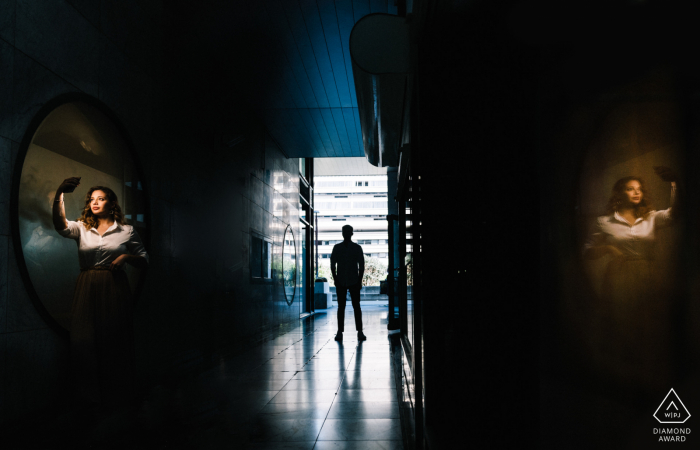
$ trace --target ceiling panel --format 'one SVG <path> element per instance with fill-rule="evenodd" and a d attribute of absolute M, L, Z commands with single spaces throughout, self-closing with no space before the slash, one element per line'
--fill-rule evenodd
<path fill-rule="evenodd" d="M 344 119 L 341 108 L 331 108 L 331 110 L 335 123 L 341 145 L 342 151 L 342 155 L 346 157 L 352 157 L 352 151 L 348 137 L 348 132 L 346 128 Z"/>
<path fill-rule="evenodd" d="M 355 23 L 353 16 L 353 6 L 351 0 L 339 0 L 335 2 L 338 24 L 340 35 L 343 55 L 345 63 L 347 77 L 349 82 L 350 95 L 353 107 L 357 107 L 357 103 L 355 91 L 354 80 L 352 73 L 352 67 L 349 49 L 349 38 L 353 27 Z"/>
<path fill-rule="evenodd" d="M 320 72 L 320 68 L 315 55 L 309 36 L 309 32 L 298 2 L 283 1 L 284 5 L 288 24 L 290 29 L 293 41 L 301 58 L 307 76 L 314 92 L 315 98 L 319 107 L 330 107 L 329 98 L 326 86 Z"/>
<path fill-rule="evenodd" d="M 326 45 L 330 60 L 340 101 L 340 107 L 350 107 L 353 105 L 350 93 L 350 83 L 353 79 L 349 79 L 346 71 L 343 46 L 341 40 L 337 14 L 335 6 L 333 2 L 325 1 L 318 2 L 318 10 L 321 18 Z"/>
<path fill-rule="evenodd" d="M 327 130 L 321 113 L 319 109 L 310 109 L 306 111 L 308 111 L 314 122 L 318 132 L 320 138 L 324 153 L 325 157 L 335 156 L 335 152 L 329 135 Z"/>
<path fill-rule="evenodd" d="M 328 101 L 330 107 L 340 107 L 340 102 L 339 97 L 323 30 L 317 5 L 315 0 L 303 0 L 299 2 L 303 15 L 301 18 L 305 27 L 304 31 L 300 26 L 300 33 L 305 33 L 312 47 L 315 61 L 323 83 Z"/>
<path fill-rule="evenodd" d="M 388 11 L 388 6 L 389 0 L 370 0 L 370 7 L 371 13 L 387 13 Z M 392 5 L 393 4 L 393 0 L 391 0 Z"/>
<path fill-rule="evenodd" d="M 353 16 L 355 24 L 359 19 L 371 13 L 370 6 L 370 0 L 352 0 Z"/>
<path fill-rule="evenodd" d="M 280 43 L 284 51 L 284 56 L 291 66 L 293 76 L 305 102 L 305 107 L 318 107 L 318 103 L 310 81 L 308 77 L 292 34 L 283 8 L 279 1 L 273 0 L 263 0 L 269 19 L 269 34 Z"/>
<path fill-rule="evenodd" d="M 332 113 L 330 109 L 321 109 L 320 112 L 322 116 L 332 143 L 333 147 L 333 156 L 339 157 L 344 156 L 343 154 L 339 136 Z"/>
<path fill-rule="evenodd" d="M 361 155 L 359 152 L 360 148 L 357 138 L 355 118 L 354 117 L 352 108 L 340 108 L 343 115 L 350 145 L 350 154 L 347 156 L 364 156 L 364 151 Z"/>
<path fill-rule="evenodd" d="M 327 156 L 325 150 L 324 146 L 322 142 L 317 129 L 309 111 L 309 109 L 296 109 L 296 113 L 299 115 L 303 122 L 308 136 L 311 143 L 313 147 L 313 153 L 315 157 Z"/>
<path fill-rule="evenodd" d="M 350 32 L 357 21 L 369 13 L 397 13 L 393 0 L 241 0 L 211 1 L 209 11 L 198 19 L 199 29 L 188 37 L 204 41 L 191 44 L 193 48 L 217 48 L 217 54 L 231 54 L 224 64 L 246 100 L 251 102 L 284 152 L 291 157 L 321 157 L 364 158 L 364 152 L 349 47 Z"/>

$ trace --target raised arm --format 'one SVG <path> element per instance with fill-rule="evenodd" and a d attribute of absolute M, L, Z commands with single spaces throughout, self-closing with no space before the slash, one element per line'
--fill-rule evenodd
<path fill-rule="evenodd" d="M 53 204 L 53 213 L 52 217 L 54 226 L 57 231 L 65 230 L 68 226 L 66 219 L 63 199 L 64 197 L 64 192 L 72 192 L 80 183 L 80 177 L 72 177 L 64 180 L 62 184 L 58 187 Z"/>
<path fill-rule="evenodd" d="M 664 181 L 671 183 L 671 206 L 665 211 L 661 211 L 661 213 L 665 213 L 657 216 L 657 224 L 661 226 L 669 224 L 678 217 L 678 211 L 682 208 L 681 203 L 683 201 L 682 186 L 678 186 L 678 175 L 673 169 L 662 166 L 655 166 L 654 170 L 659 177 Z"/>

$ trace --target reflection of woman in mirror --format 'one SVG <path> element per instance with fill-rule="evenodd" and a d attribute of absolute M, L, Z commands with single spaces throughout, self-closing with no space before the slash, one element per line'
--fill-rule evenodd
<path fill-rule="evenodd" d="M 89 189 L 81 217 L 76 221 L 67 221 L 63 204 L 63 192 L 72 192 L 80 183 L 76 177 L 65 179 L 56 192 L 53 210 L 53 220 L 55 228 L 61 236 L 76 240 L 81 271 L 77 281 L 71 310 L 72 314 L 70 331 L 71 375 L 79 402 L 88 404 L 95 408 L 110 408 L 129 405 L 133 392 L 133 301 L 126 274 L 123 270 L 125 262 L 142 269 L 147 266 L 148 256 L 140 239 L 134 228 L 126 223 L 114 192 L 106 187 L 97 186 Z"/>
<path fill-rule="evenodd" d="M 631 176 L 620 179 L 615 184 L 604 215 L 598 218 L 594 231 L 584 246 L 584 258 L 597 259 L 607 255 L 611 256 L 604 273 L 597 319 L 600 327 L 597 331 L 598 344 L 594 356 L 600 365 L 630 384 L 643 388 L 653 387 L 666 377 L 667 364 L 663 364 L 665 342 L 668 338 L 665 320 L 665 289 L 662 280 L 654 266 L 657 231 L 672 224 L 676 215 L 675 197 L 677 176 L 670 168 L 654 167 L 655 171 L 664 181 L 671 182 L 671 208 L 659 211 L 653 209 L 650 195 L 641 177 Z"/>

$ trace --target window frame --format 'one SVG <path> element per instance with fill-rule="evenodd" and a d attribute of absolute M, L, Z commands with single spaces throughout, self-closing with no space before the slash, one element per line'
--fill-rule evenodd
<path fill-rule="evenodd" d="M 272 284 L 275 276 L 274 269 L 271 268 L 270 272 L 270 278 L 264 277 L 265 276 L 257 277 L 253 275 L 253 260 L 252 260 L 254 244 L 253 239 L 259 239 L 262 241 L 260 259 L 261 269 L 260 273 L 264 275 L 264 263 L 265 261 L 263 257 L 264 253 L 265 243 L 269 244 L 269 248 L 268 259 L 270 267 L 272 267 L 272 262 L 274 251 L 274 243 L 271 237 L 265 235 L 255 230 L 251 229 L 250 231 L 249 254 L 249 276 L 251 283 L 258 284 Z"/>

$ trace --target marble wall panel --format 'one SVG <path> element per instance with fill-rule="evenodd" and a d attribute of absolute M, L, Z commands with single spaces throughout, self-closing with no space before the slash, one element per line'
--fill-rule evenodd
<path fill-rule="evenodd" d="M 13 111 L 13 87 L 9 85 L 4 84 L 2 89 L 0 89 L 0 136 L 10 137 L 12 133 Z M 0 39 L 0 80 L 12 80 L 14 68 L 14 48 L 6 42 Z M 0 23 L 0 30 L 2 30 L 2 23 Z M 1 4 L 0 5 L 0 11 L 2 11 Z M 0 14 L 1 17 L 5 14 Z"/>
<path fill-rule="evenodd" d="M 99 9 L 100 4 L 99 1 L 91 0 L 67 0 L 81 15 L 95 27 L 98 28 L 99 24 L 100 14 Z"/>
<path fill-rule="evenodd" d="M 162 22 L 154 19 L 146 13 L 146 9 L 142 8 L 143 1 L 131 0 L 101 0 L 100 5 L 100 24 L 105 35 L 116 44 L 118 48 L 127 54 L 135 63 L 154 76 L 159 74 L 159 70 L 162 65 Z"/>
<path fill-rule="evenodd" d="M 250 200 L 255 204 L 263 208 L 263 183 L 255 175 L 251 174 L 250 177 Z"/>
<path fill-rule="evenodd" d="M 6 334 L 6 359 L 7 371 L 5 384 L 8 388 L 4 396 L 5 407 L 13 417 L 20 417 L 54 402 L 63 395 L 68 386 L 68 341 L 58 336 L 51 328 Z"/>
<path fill-rule="evenodd" d="M 260 302 L 254 301 L 250 298 L 246 298 L 236 307 L 235 319 L 230 324 L 235 330 L 236 335 L 242 337 L 250 337 L 261 331 L 262 325 L 262 313 L 263 309 L 260 306 Z M 255 298 L 262 285 L 253 285 L 251 289 L 252 298 Z"/>
<path fill-rule="evenodd" d="M 155 127 L 153 82 L 147 73 L 134 64 L 118 47 L 103 36 L 99 41 L 102 47 L 102 57 L 100 58 L 99 71 L 100 82 L 99 99 L 109 106 L 121 120 L 133 139 L 137 141 L 139 133 L 150 134 Z"/>
<path fill-rule="evenodd" d="M 0 136 L 0 236 L 7 236 L 10 232 L 9 222 L 10 218 L 9 209 L 10 192 L 12 176 L 11 153 L 11 141 Z"/>
<path fill-rule="evenodd" d="M 240 252 L 242 264 L 240 269 L 241 271 L 241 276 L 245 276 L 245 283 L 249 284 L 250 269 L 249 264 L 249 256 L 251 242 L 251 238 L 249 232 L 241 232 L 240 247 Z"/>
<path fill-rule="evenodd" d="M 8 295 L 8 259 L 10 255 L 8 254 L 9 246 L 9 238 L 6 236 L 0 236 L 0 334 L 5 332 L 6 326 L 6 315 Z"/>
<path fill-rule="evenodd" d="M 163 18 L 164 10 L 164 6 L 162 1 L 156 0 L 143 0 L 138 3 L 141 9 L 142 13 L 149 17 L 150 20 L 157 22 Z"/>
<path fill-rule="evenodd" d="M 11 170 L 14 170 L 16 163 L 17 158 L 19 151 L 19 146 L 20 146 L 19 142 L 14 141 L 10 141 L 11 145 L 11 157 L 10 164 Z"/>
<path fill-rule="evenodd" d="M 0 15 L 0 38 L 14 45 L 15 39 L 15 20 L 16 0 L 0 0 L 0 11 L 3 11 Z"/>
<path fill-rule="evenodd" d="M 28 55 L 47 68 L 84 92 L 96 96 L 98 91 L 98 72 L 100 57 L 99 34 L 96 28 L 85 19 L 75 8 L 64 2 L 18 0 L 16 7 L 16 19 L 15 42 L 16 48 Z"/>
<path fill-rule="evenodd" d="M 10 412 L 5 400 L 8 394 L 7 373 L 9 370 L 7 362 L 7 354 L 6 350 L 7 334 L 0 334 L 0 396 L 3 400 L 0 404 L 0 424 L 4 423 L 10 419 Z"/>
<path fill-rule="evenodd" d="M 262 208 L 253 202 L 249 202 L 250 208 L 250 228 L 261 233 L 263 232 L 263 220 L 262 216 L 263 212 Z"/>
<path fill-rule="evenodd" d="M 157 173 L 151 173 L 150 179 L 144 182 L 144 187 L 153 198 L 169 202 L 173 199 L 172 190 L 173 181 L 165 178 Z"/>
<path fill-rule="evenodd" d="M 21 142 L 29 124 L 38 111 L 42 107 L 50 100 L 63 93 L 78 92 L 80 90 L 15 48 L 14 54 L 13 91 L 11 122 L 8 132 L 5 136 L 16 142 Z"/>
<path fill-rule="evenodd" d="M 283 212 L 285 205 L 285 201 L 282 196 L 281 192 L 277 190 L 273 190 L 272 195 L 272 211 L 273 216 L 280 218 L 282 217 Z"/>
<path fill-rule="evenodd" d="M 151 226 L 151 232 L 150 247 L 146 250 L 151 254 L 165 256 L 172 256 L 172 238 L 171 215 L 171 207 L 168 201 L 151 198 L 150 201 L 151 212 L 150 216 Z"/>
<path fill-rule="evenodd" d="M 263 183 L 262 186 L 263 190 L 263 194 L 262 205 L 261 205 L 266 212 L 272 213 L 273 211 L 272 203 L 273 197 L 273 190 L 271 186 L 267 183 Z"/>
<path fill-rule="evenodd" d="M 143 292 L 136 306 L 136 314 L 149 317 L 165 309 L 171 308 L 175 291 L 173 291 L 172 285 L 175 280 L 171 275 L 171 258 L 161 256 L 154 254 L 149 256 L 149 265 L 148 270 L 145 276 Z"/>
<path fill-rule="evenodd" d="M 40 316 L 33 304 L 28 294 L 21 276 L 19 270 L 14 251 L 14 244 L 10 239 L 8 247 L 7 280 L 6 332 L 15 332 L 47 328 L 48 326 Z"/>
<path fill-rule="evenodd" d="M 250 203 L 248 199 L 243 196 L 239 194 L 234 196 L 234 201 L 239 203 L 240 208 L 237 207 L 238 215 L 236 221 L 239 225 L 239 229 L 244 232 L 249 232 L 250 222 Z"/>
<path fill-rule="evenodd" d="M 272 215 L 268 212 L 263 210 L 262 215 L 262 228 L 263 232 L 266 236 L 270 236 L 272 233 L 272 225 L 273 227 L 272 219 Z"/>

